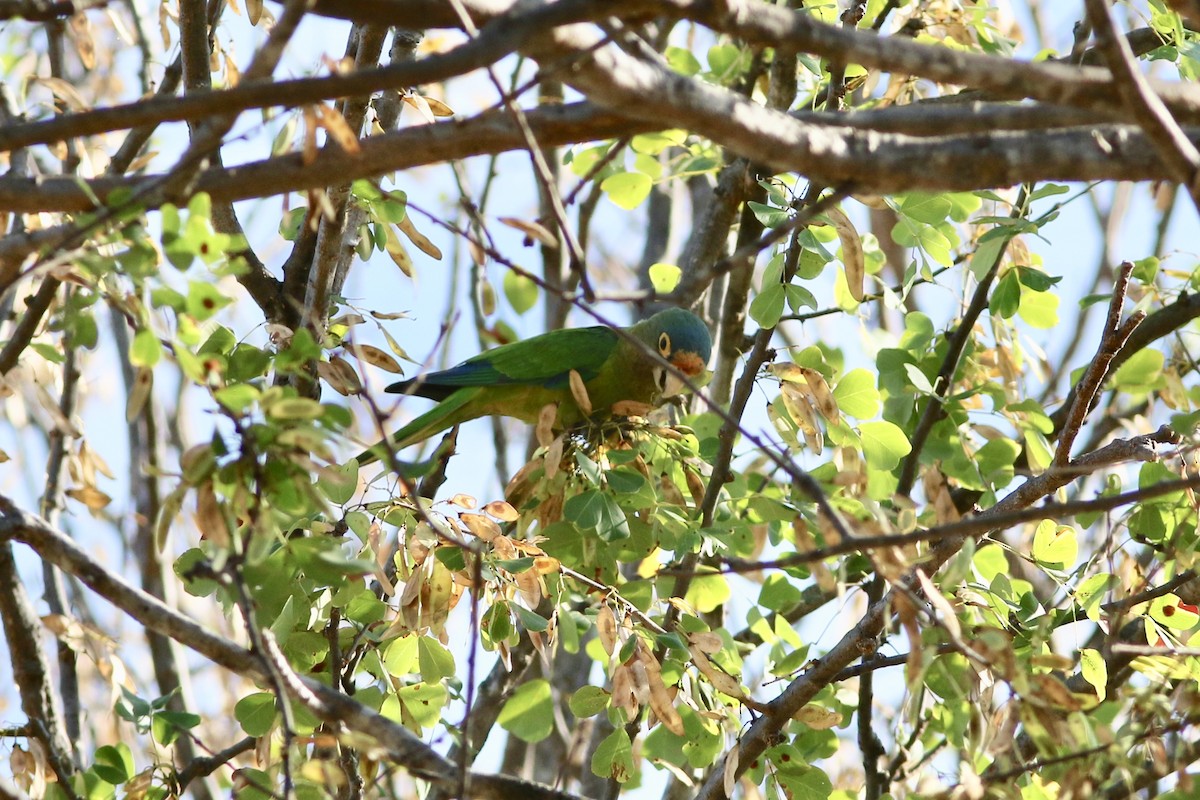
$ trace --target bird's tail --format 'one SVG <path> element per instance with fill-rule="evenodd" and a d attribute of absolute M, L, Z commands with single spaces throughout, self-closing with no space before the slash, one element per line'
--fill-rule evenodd
<path fill-rule="evenodd" d="M 474 398 L 475 392 L 467 390 L 459 390 L 429 411 L 417 417 L 390 436 L 390 449 L 397 452 L 452 427 L 466 419 L 460 413 Z M 360 466 L 367 466 L 385 457 L 389 449 L 389 441 L 382 441 L 361 453 L 355 458 Z"/>

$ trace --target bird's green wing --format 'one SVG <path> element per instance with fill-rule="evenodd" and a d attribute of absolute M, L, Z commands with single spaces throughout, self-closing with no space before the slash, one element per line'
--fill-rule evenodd
<path fill-rule="evenodd" d="M 389 386 L 388 391 L 398 393 L 413 392 L 422 396 L 438 399 L 449 397 L 459 388 L 523 384 L 555 389 L 567 386 L 571 369 L 577 372 L 585 382 L 594 378 L 616 347 L 620 335 L 606 327 L 597 326 L 553 331 L 492 349 L 469 359 L 453 368 Z"/>

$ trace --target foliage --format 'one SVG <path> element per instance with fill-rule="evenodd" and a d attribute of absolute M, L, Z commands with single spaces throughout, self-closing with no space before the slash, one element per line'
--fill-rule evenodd
<path fill-rule="evenodd" d="M 1200 403 L 1195 342 L 1200 274 L 1193 254 L 1173 250 L 1171 221 L 1195 212 L 1197 20 L 1156 0 L 1120 8 L 1149 27 L 1122 30 L 1098 1 L 1073 42 L 1045 36 L 1041 5 L 1028 25 L 987 4 L 871 0 L 846 4 L 678 3 L 602 0 L 553 4 L 427 3 L 289 2 L 279 5 L 161 4 L 161 43 L 146 35 L 146 3 L 65 14 L 61 4 L 17 3 L 4 35 L 0 271 L 4 483 L 0 493 L 0 606 L 12 671 L 3 795 L 60 798 L 479 796 L 857 797 L 958 795 L 1032 798 L 1192 791 L 1200 672 L 1194 446 Z M 362 471 L 352 456 L 412 411 L 379 388 L 441 357 L 414 329 L 451 331 L 455 356 L 563 325 L 623 322 L 619 301 L 643 315 L 652 302 L 700 308 L 716 333 L 711 379 L 681 406 L 554 431 L 483 422 Z M 305 59 L 304 47 L 345 31 L 353 21 L 345 64 Z M 44 610 L 27 594 L 44 565 Z M 428 301 L 430 285 L 446 292 L 445 313 Z M 294 67 L 318 77 L 269 82 Z M 1117 232 L 1155 231 L 1120 247 Z M 976 103 L 943 102 L 963 88 Z"/>

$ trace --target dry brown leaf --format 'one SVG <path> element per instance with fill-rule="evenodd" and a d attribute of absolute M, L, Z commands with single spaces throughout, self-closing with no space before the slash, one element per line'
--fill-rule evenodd
<path fill-rule="evenodd" d="M 196 513 L 194 519 L 202 541 L 208 541 L 221 548 L 229 547 L 230 541 L 228 523 L 211 481 L 205 481 L 196 489 Z"/>
<path fill-rule="evenodd" d="M 835 207 L 828 210 L 826 214 L 838 234 L 842 249 L 842 256 L 848 288 L 851 295 L 860 304 L 864 298 L 863 284 L 865 276 L 865 265 L 861 237 L 849 217 L 839 208 Z"/>
<path fill-rule="evenodd" d="M 660 493 L 665 501 L 670 504 L 682 507 L 686 507 L 686 502 L 682 493 L 667 473 L 663 473 L 660 477 L 659 484 Z"/>
<path fill-rule="evenodd" d="M 586 387 L 582 378 L 576 370 L 572 369 L 568 373 L 570 389 L 573 397 L 581 412 L 586 416 L 590 416 L 593 409 Z"/>
<path fill-rule="evenodd" d="M 404 245 L 394 230 L 391 226 L 384 226 L 385 238 L 385 250 L 393 261 L 407 277 L 412 278 L 414 274 L 413 263 Z"/>
<path fill-rule="evenodd" d="M 844 716 L 838 712 L 812 705 L 805 705 L 792 718 L 814 730 L 827 730 L 840 724 Z"/>
<path fill-rule="evenodd" d="M 388 372 L 402 375 L 403 371 L 398 362 L 390 355 L 381 349 L 368 344 L 346 342 L 346 348 L 350 354 L 359 360 Z"/>
<path fill-rule="evenodd" d="M 380 330 L 388 344 L 390 350 L 398 357 L 412 363 L 416 363 L 399 344 L 391 334 L 386 329 L 381 326 Z"/>
<path fill-rule="evenodd" d="M 535 428 L 535 436 L 539 446 L 550 447 L 555 441 L 553 430 L 557 417 L 558 408 L 556 404 L 550 403 L 541 408 Z M 551 467 L 549 455 L 547 455 L 547 478 L 552 477 L 550 473 Z M 553 468 L 557 471 L 557 462 Z"/>
<path fill-rule="evenodd" d="M 689 649 L 693 662 L 697 668 L 709 681 L 717 691 L 745 702 L 749 705 L 750 698 L 746 696 L 737 680 L 714 665 L 698 647 L 690 644 Z"/>
<path fill-rule="evenodd" d="M 427 105 L 431 113 L 436 117 L 446 117 L 456 115 L 452 108 L 442 101 L 436 98 L 426 95 L 421 96 Z"/>
<path fill-rule="evenodd" d="M 529 238 L 549 247 L 558 247 L 558 242 L 553 233 L 540 223 L 512 217 L 500 217 L 499 222 L 520 231 Z"/>
<path fill-rule="evenodd" d="M 922 475 L 922 483 L 926 496 L 931 502 L 935 511 L 935 518 L 940 525 L 959 521 L 961 517 L 951 495 L 948 483 L 940 469 L 935 466 L 929 466 Z"/>
<path fill-rule="evenodd" d="M 115 475 L 102 457 L 91 448 L 85 439 L 79 444 L 78 455 L 88 483 L 94 483 L 96 472 L 115 481 Z"/>
<path fill-rule="evenodd" d="M 169 21 L 172 16 L 169 8 L 174 5 L 163 1 L 159 6 L 158 21 L 163 51 L 171 50 L 171 41 Z"/>
<path fill-rule="evenodd" d="M 961 641 L 963 632 L 955 610 L 945 596 L 925 573 L 923 569 L 918 568 L 915 573 L 919 583 L 927 599 L 938 613 L 940 620 L 948 632 L 955 641 Z"/>
<path fill-rule="evenodd" d="M 561 570 L 561 563 L 558 559 L 545 555 L 535 557 L 532 569 L 536 574 L 541 575 L 558 574 Z"/>
<path fill-rule="evenodd" d="M 431 123 L 435 122 L 435 116 L 426 99 L 422 96 L 412 92 L 407 92 L 402 98 L 404 102 L 414 108 L 426 123 Z"/>
<path fill-rule="evenodd" d="M 257 27 L 263 16 L 263 0 L 246 0 L 246 4 L 247 18 L 251 25 Z"/>
<path fill-rule="evenodd" d="M 68 23 L 68 30 L 75 47 L 81 63 L 88 72 L 96 68 L 95 44 L 90 22 L 86 14 L 77 11 L 70 19 Z"/>
<path fill-rule="evenodd" d="M 618 664 L 612 673 L 612 694 L 610 702 L 612 707 L 622 709 L 626 712 L 627 718 L 635 718 L 640 708 L 640 704 L 637 698 L 633 669 L 623 664 Z"/>
<path fill-rule="evenodd" d="M 1034 685 L 1031 699 L 1050 705 L 1060 710 L 1073 711 L 1079 710 L 1083 706 L 1082 699 L 1071 692 L 1069 688 L 1059 679 L 1048 673 L 1042 673 L 1033 676 Z"/>
<path fill-rule="evenodd" d="M 483 510 L 490 515 L 505 522 L 515 522 L 521 517 L 514 507 L 507 502 L 503 501 L 492 501 L 485 505 Z"/>
<path fill-rule="evenodd" d="M 236 60 L 229 52 L 223 53 L 225 73 L 225 83 L 227 88 L 232 88 L 237 86 L 240 82 L 241 73 Z"/>
<path fill-rule="evenodd" d="M 511 507 L 517 508 L 524 507 L 530 498 L 535 485 L 533 475 L 543 466 L 543 458 L 535 457 L 523 465 L 513 476 L 505 487 L 504 494 Z"/>
<path fill-rule="evenodd" d="M 802 384 L 806 383 L 803 369 L 798 365 L 791 362 L 776 362 L 768 365 L 767 369 L 770 374 L 782 382 L 786 382 L 798 384 Z"/>
<path fill-rule="evenodd" d="M 685 466 L 682 470 L 688 490 L 692 497 L 693 503 L 697 509 L 701 506 L 706 493 L 706 487 L 702 479 L 697 473 Z"/>
<path fill-rule="evenodd" d="M 406 235 L 413 244 L 425 254 L 436 260 L 442 260 L 443 256 L 441 250 L 430 240 L 417 230 L 410 217 L 407 214 L 400 222 L 396 223 L 396 227 Z"/>
<path fill-rule="evenodd" d="M 474 263 L 478 266 L 484 266 L 487 262 L 487 253 L 484 247 L 473 237 L 468 237 L 467 242 L 468 246 L 468 250 Z"/>
<path fill-rule="evenodd" d="M 302 164 L 306 166 L 311 165 L 316 159 L 318 152 L 316 131 L 319 126 L 316 110 L 310 106 L 306 106 L 300 110 L 305 123 L 304 128 L 304 139 L 302 147 Z"/>
<path fill-rule="evenodd" d="M 723 646 L 723 641 L 718 634 L 711 632 L 695 632 L 687 635 L 689 643 L 695 646 L 702 652 L 706 654 L 712 654 L 721 650 Z"/>
<path fill-rule="evenodd" d="M 670 731 L 679 737 L 685 734 L 682 719 L 673 702 L 673 697 L 662 679 L 661 666 L 646 646 L 639 640 L 636 656 L 644 667 L 649 697 L 647 702 L 661 723 Z"/>
<path fill-rule="evenodd" d="M 84 504 L 90 511 L 95 512 L 100 511 L 112 502 L 112 498 L 102 491 L 93 486 L 82 486 L 70 489 L 65 492 L 66 495 Z"/>
<path fill-rule="evenodd" d="M 536 609 L 541 601 L 543 595 L 539 576 L 531 570 L 526 570 L 512 575 L 528 608 Z"/>
<path fill-rule="evenodd" d="M 357 373 L 349 363 L 339 356 L 331 356 L 328 362 L 318 362 L 317 367 L 318 375 L 339 394 L 346 396 L 357 394 L 363 389 Z"/>
<path fill-rule="evenodd" d="M 141 415 L 151 394 L 153 386 L 153 373 L 151 369 L 146 367 L 139 367 L 136 372 L 135 379 L 127 400 L 126 413 L 126 421 L 132 421 Z"/>
<path fill-rule="evenodd" d="M 81 434 L 61 411 L 58 404 L 50 395 L 43 384 L 39 382 L 35 386 L 35 394 L 39 403 L 43 410 L 50 418 L 57 432 L 68 438 L 78 438 Z"/>
<path fill-rule="evenodd" d="M 655 408 L 649 404 L 632 400 L 622 400 L 613 404 L 611 410 L 614 415 L 625 417 L 645 417 Z"/>
<path fill-rule="evenodd" d="M 456 493 L 446 502 L 464 509 L 472 510 L 477 507 L 477 501 L 475 497 L 464 493 Z"/>
<path fill-rule="evenodd" d="M 497 523 L 488 517 L 480 514 L 463 513 L 458 516 L 470 532 L 478 538 L 486 542 L 490 542 L 503 534 Z"/>
<path fill-rule="evenodd" d="M 89 110 L 89 105 L 83 97 L 73 85 L 65 80 L 53 77 L 42 77 L 33 79 L 47 88 L 57 100 L 61 101 L 65 110 L 80 112 Z"/>
<path fill-rule="evenodd" d="M 327 133 L 330 139 L 351 156 L 361 154 L 361 146 L 356 134 L 351 128 L 341 113 L 331 106 L 319 104 L 315 107 L 318 123 Z"/>
<path fill-rule="evenodd" d="M 840 411 L 834 398 L 833 393 L 823 375 L 817 370 L 809 368 L 801 368 L 806 383 L 809 389 L 813 404 L 824 418 L 835 425 L 840 420 Z"/>
<path fill-rule="evenodd" d="M 597 634 L 606 653 L 611 656 L 616 648 L 618 631 L 616 618 L 614 613 L 608 605 L 602 605 L 598 610 L 596 622 Z"/>
<path fill-rule="evenodd" d="M 724 766 L 723 779 L 723 785 L 725 797 L 734 797 L 734 790 L 737 784 L 737 771 L 740 761 L 740 744 L 734 744 L 727 753 Z"/>
<path fill-rule="evenodd" d="M 153 161 L 159 155 L 159 151 L 155 150 L 151 150 L 143 153 L 133 160 L 126 170 L 126 174 L 135 174 L 141 171 Z"/>

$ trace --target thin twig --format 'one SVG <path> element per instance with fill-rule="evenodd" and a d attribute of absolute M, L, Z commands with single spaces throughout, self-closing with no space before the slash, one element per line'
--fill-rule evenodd
<path fill-rule="evenodd" d="M 1085 0 L 1089 20 L 1094 28 L 1098 46 L 1104 55 L 1120 96 L 1148 137 L 1158 155 L 1168 167 L 1175 180 L 1184 186 L 1198 212 L 1200 212 L 1200 152 L 1180 127 L 1163 101 L 1140 71 L 1126 38 L 1118 34 L 1107 0 Z"/>
<path fill-rule="evenodd" d="M 1054 466 L 1063 467 L 1070 463 L 1070 450 L 1109 372 L 1113 360 L 1126 344 L 1133 333 L 1145 318 L 1145 313 L 1138 310 L 1123 325 L 1121 319 L 1123 305 L 1127 295 L 1129 278 L 1135 265 L 1127 261 L 1122 263 L 1115 279 L 1106 322 L 1097 351 L 1079 384 L 1060 434 L 1053 460 Z"/>

